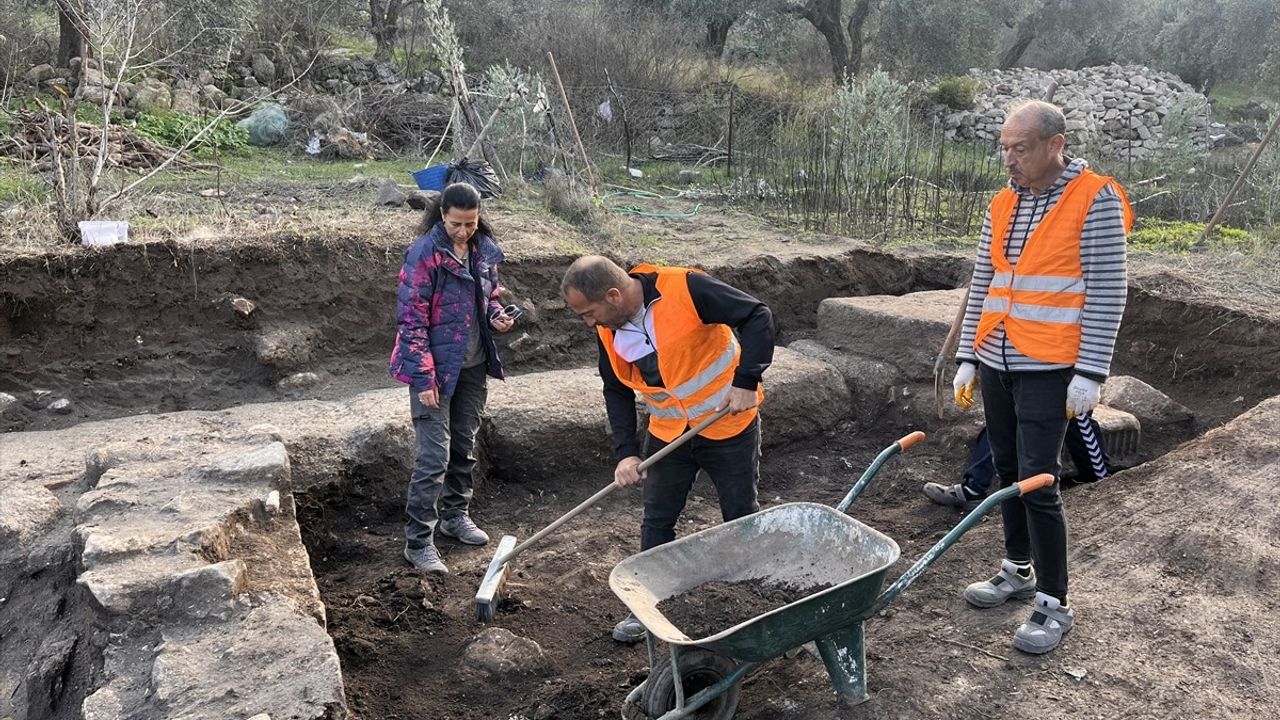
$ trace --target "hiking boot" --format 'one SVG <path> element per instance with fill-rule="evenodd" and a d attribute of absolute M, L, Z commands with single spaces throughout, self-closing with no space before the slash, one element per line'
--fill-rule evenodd
<path fill-rule="evenodd" d="M 967 512 L 971 511 L 979 505 L 983 499 L 981 496 L 971 497 L 961 482 L 947 487 L 939 483 L 929 482 L 923 486 L 923 491 L 926 497 L 935 503 L 946 506 L 961 508 Z"/>
<path fill-rule="evenodd" d="M 466 512 L 453 517 L 441 519 L 437 529 L 443 535 L 454 538 L 465 544 L 479 546 L 489 543 L 489 536 L 476 525 Z"/>
<path fill-rule="evenodd" d="M 406 546 L 403 553 L 406 560 L 416 569 L 420 571 L 437 574 L 448 574 L 449 570 L 442 561 L 437 548 L 433 545 L 429 545 L 422 548 L 413 548 Z"/>
<path fill-rule="evenodd" d="M 992 608 L 1000 605 L 1010 598 L 1026 599 L 1036 595 L 1036 577 L 1033 568 L 1029 565 L 1025 567 L 1026 575 L 1019 574 L 1020 567 L 1005 558 L 998 574 L 991 579 L 971 584 L 965 589 L 963 594 L 966 601 L 977 608 Z"/>
<path fill-rule="evenodd" d="M 1057 598 L 1043 593 L 1037 593 L 1035 599 L 1035 608 L 1029 620 L 1021 625 L 1015 632 L 1013 644 L 1016 649 L 1033 654 L 1043 654 L 1054 650 L 1059 644 L 1062 638 L 1074 625 L 1074 616 L 1070 607 L 1063 607 Z"/>
<path fill-rule="evenodd" d="M 638 642 L 645 638 L 646 631 L 643 625 L 634 614 L 628 614 L 628 616 L 614 626 L 612 636 L 616 641 L 630 644 Z"/>

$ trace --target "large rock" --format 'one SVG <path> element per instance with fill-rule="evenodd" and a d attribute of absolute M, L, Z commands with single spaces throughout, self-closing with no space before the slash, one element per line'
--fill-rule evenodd
<path fill-rule="evenodd" d="M 1128 376 L 1113 376 L 1106 381 L 1101 390 L 1101 403 L 1126 412 L 1136 417 L 1147 431 L 1170 425 L 1192 421 L 1194 416 L 1190 410 L 1148 384 L 1136 378 Z"/>
<path fill-rule="evenodd" d="M 504 382 L 491 382 L 486 413 L 489 419 L 481 430 L 486 456 L 496 475 L 509 482 L 539 482 L 570 477 L 586 469 L 613 466 L 611 437 L 602 394 L 602 383 L 595 368 L 552 371 L 511 377 Z"/>
<path fill-rule="evenodd" d="M 317 333 L 312 327 L 296 324 L 285 324 L 267 328 L 255 339 L 255 352 L 260 363 L 283 370 L 299 370 L 310 361 Z"/>
<path fill-rule="evenodd" d="M 537 674 L 547 669 L 548 662 L 540 645 L 533 640 L 519 636 L 504 628 L 486 628 L 468 645 L 463 654 L 463 664 L 487 676 L 500 679 L 505 677 Z"/>
<path fill-rule="evenodd" d="M 130 102 L 131 106 L 145 110 L 169 110 L 173 104 L 173 98 L 169 86 L 161 80 L 154 78 L 147 78 L 136 85 L 134 94 Z"/>
<path fill-rule="evenodd" d="M 917 292 L 899 296 L 881 295 L 846 298 L 829 298 L 821 302 L 818 309 L 818 338 L 825 345 L 835 350 L 859 355 L 893 365 L 910 381 L 931 381 L 935 359 L 940 351 L 965 295 L 965 289 Z"/>
<path fill-rule="evenodd" d="M 783 347 L 776 347 L 773 362 L 764 377 L 765 402 L 761 408 L 762 443 L 767 446 L 775 446 L 817 437 L 850 415 L 851 406 L 850 393 L 839 371 L 829 363 Z"/>
<path fill-rule="evenodd" d="M 292 612 L 287 605 L 271 600 L 252 609 L 235 623 L 208 627 L 196 623 L 164 630 L 151 673 L 152 705 L 170 719 L 245 718 L 265 712 L 274 717 L 307 720 L 339 720 L 346 717 L 344 695 L 338 659 L 330 638 L 315 621 Z M 141 712 L 133 717 L 152 717 Z"/>
<path fill-rule="evenodd" d="M 788 349 L 835 367 L 842 376 L 849 394 L 852 419 L 864 427 L 874 422 L 893 401 L 894 387 L 900 376 L 898 369 L 887 363 L 857 355 L 837 352 L 814 340 L 799 340 L 789 344 Z"/>
<path fill-rule="evenodd" d="M 11 558 L 12 554 L 27 547 L 55 522 L 63 510 L 63 506 L 56 496 L 40 484 L 32 482 L 0 482 L 0 560 Z"/>

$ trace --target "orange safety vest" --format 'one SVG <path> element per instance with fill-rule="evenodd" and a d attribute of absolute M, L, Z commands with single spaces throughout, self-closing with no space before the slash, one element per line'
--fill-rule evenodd
<path fill-rule="evenodd" d="M 655 346 L 658 350 L 659 371 L 667 388 L 646 385 L 639 369 L 616 354 L 613 344 L 614 331 L 602 326 L 596 328 L 614 371 L 621 382 L 643 396 L 650 417 L 649 432 L 665 442 L 670 442 L 686 430 L 714 412 L 727 399 L 740 355 L 740 348 L 731 328 L 722 324 L 703 324 L 690 296 L 687 277 L 689 273 L 701 271 L 682 268 L 639 265 L 630 270 L 634 274 L 657 273 L 656 287 L 662 298 L 651 306 Z M 698 434 L 712 440 L 728 439 L 744 431 L 756 417 L 758 411 L 753 408 L 735 415 L 726 415 Z M 763 402 L 763 391 L 757 388 L 757 398 Z"/>
<path fill-rule="evenodd" d="M 1003 323 L 1007 337 L 1021 354 L 1036 360 L 1056 364 L 1074 364 L 1077 359 L 1081 337 L 1081 319 L 1086 290 L 1081 266 L 1080 239 L 1086 217 L 1094 199 L 1100 190 L 1110 183 L 1122 200 L 1126 232 L 1132 227 L 1133 213 L 1123 188 L 1114 179 L 1085 170 L 1067 184 L 1056 204 L 1043 217 L 1026 242 L 1015 269 L 1005 256 L 1005 239 L 1018 199 L 1016 191 L 1006 187 L 995 196 L 990 205 L 991 231 L 991 257 L 994 273 L 979 321 L 974 343 L 975 350 L 987 335 Z"/>

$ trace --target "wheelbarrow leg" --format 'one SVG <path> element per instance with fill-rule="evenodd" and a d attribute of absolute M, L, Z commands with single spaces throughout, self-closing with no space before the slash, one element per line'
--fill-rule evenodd
<path fill-rule="evenodd" d="M 864 625 L 859 621 L 815 640 L 821 658 L 829 674 L 834 690 L 841 701 L 850 705 L 858 704 L 868 699 L 866 676 Z"/>

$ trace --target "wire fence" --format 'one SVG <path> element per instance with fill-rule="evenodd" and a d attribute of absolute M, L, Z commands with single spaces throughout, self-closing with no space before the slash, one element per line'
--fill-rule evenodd
<path fill-rule="evenodd" d="M 842 123 L 830 94 L 785 101 L 745 93 L 730 83 L 716 83 L 695 92 L 659 91 L 606 85 L 567 87 L 579 136 L 593 165 L 611 182 L 694 195 L 797 224 L 808 230 L 884 240 L 920 235 L 965 237 L 978 234 L 989 197 L 1007 181 L 997 149 L 948 139 L 942 123 L 923 119 L 905 107 L 900 121 L 871 139 Z M 1203 222 L 1213 213 L 1237 171 L 1233 160 L 1208 157 L 1174 177 L 1142 158 L 1090 157 L 1087 140 L 1077 148 L 1099 171 L 1119 177 L 1142 216 Z M 532 100 L 507 112 L 490 135 L 506 167 L 536 178 L 553 165 L 572 175 L 582 167 L 576 142 L 558 102 L 535 104 Z M 1236 203 L 1245 222 L 1274 223 L 1276 200 L 1263 176 L 1243 189 Z M 480 98 L 486 118 L 496 105 L 496 97 Z"/>

